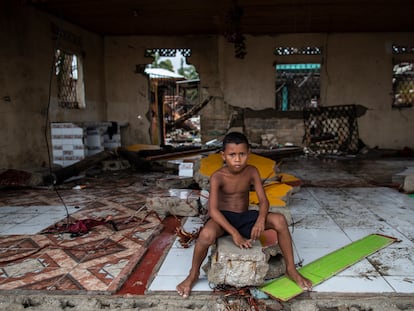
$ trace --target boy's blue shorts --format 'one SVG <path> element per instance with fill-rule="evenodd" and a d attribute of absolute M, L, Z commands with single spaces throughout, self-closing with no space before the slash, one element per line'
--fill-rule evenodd
<path fill-rule="evenodd" d="M 234 226 L 244 238 L 249 239 L 251 238 L 251 231 L 258 217 L 259 213 L 257 210 L 248 210 L 248 211 L 241 213 L 234 212 L 228 211 L 221 211 L 221 212 L 232 226 Z"/>

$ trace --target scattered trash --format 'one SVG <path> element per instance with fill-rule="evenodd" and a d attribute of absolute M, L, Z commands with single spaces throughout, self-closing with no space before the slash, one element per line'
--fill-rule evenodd
<path fill-rule="evenodd" d="M 77 185 L 72 188 L 74 190 L 79 190 L 87 188 L 86 187 L 86 185 Z"/>

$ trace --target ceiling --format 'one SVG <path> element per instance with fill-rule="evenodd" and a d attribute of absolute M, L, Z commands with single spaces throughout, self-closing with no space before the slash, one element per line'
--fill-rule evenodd
<path fill-rule="evenodd" d="M 414 10 L 414 1 L 410 0 L 261 0 L 114 0 L 24 0 L 23 2 L 95 33 L 102 35 L 195 35 L 222 34 L 239 30 L 241 33 L 254 35 L 265 34 L 321 32 L 414 32 L 413 14 Z M 229 18 L 231 9 L 236 7 L 241 8 L 242 14 L 240 18 L 233 14 L 233 18 Z"/>

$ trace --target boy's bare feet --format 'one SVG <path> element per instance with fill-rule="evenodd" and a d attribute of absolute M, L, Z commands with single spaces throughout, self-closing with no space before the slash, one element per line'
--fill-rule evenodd
<path fill-rule="evenodd" d="M 184 298 L 188 298 L 194 284 L 198 279 L 199 276 L 190 274 L 191 275 L 188 275 L 186 279 L 179 284 L 177 285 L 176 289 L 178 294 Z"/>
<path fill-rule="evenodd" d="M 295 269 L 290 270 L 292 271 L 286 270 L 286 275 L 292 280 L 298 284 L 302 289 L 306 291 L 310 291 L 312 288 L 312 282 L 306 278 L 305 278 Z"/>

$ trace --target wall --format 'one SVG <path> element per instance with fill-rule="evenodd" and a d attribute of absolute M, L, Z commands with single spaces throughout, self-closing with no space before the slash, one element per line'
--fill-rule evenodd
<path fill-rule="evenodd" d="M 371 147 L 400 149 L 406 146 L 414 149 L 414 141 L 411 134 L 414 129 L 414 108 L 400 109 L 391 109 L 392 100 L 391 96 L 392 86 L 392 68 L 393 56 L 391 52 L 391 44 L 412 46 L 414 41 L 414 34 L 410 33 L 404 34 L 397 34 L 387 33 L 385 34 L 361 34 L 357 35 L 345 34 L 330 35 L 327 39 L 328 49 L 325 98 L 324 102 L 331 105 L 361 104 L 368 109 L 365 115 L 358 119 L 359 134 L 364 143 Z M 414 54 L 409 56 L 402 56 L 401 59 L 413 59 Z"/>
<path fill-rule="evenodd" d="M 47 166 L 49 161 L 47 141 L 50 145 L 48 122 L 69 122 L 98 121 L 106 119 L 106 105 L 104 100 L 103 57 L 103 41 L 100 37 L 48 16 L 16 1 L 7 1 L 1 3 L 0 12 L 0 38 L 2 43 L 0 47 L 0 138 L 0 169 L 5 168 L 24 169 L 43 166 Z M 84 55 L 83 66 L 85 79 L 86 109 L 64 109 L 57 106 L 56 87 L 53 77 L 54 50 L 56 41 L 52 39 L 51 22 L 80 38 L 81 42 L 81 51 Z"/>
<path fill-rule="evenodd" d="M 390 52 L 391 43 L 407 45 L 412 41 L 414 34 L 396 34 L 390 33 L 378 34 L 362 33 L 360 34 L 289 34 L 274 36 L 246 36 L 247 56 L 243 59 L 235 58 L 233 46 L 222 37 L 187 37 L 113 37 L 105 39 L 105 54 L 108 115 L 114 120 L 125 120 L 130 122 L 126 139 L 127 143 L 149 143 L 149 120 L 137 116 L 145 116 L 148 111 L 148 89 L 146 80 L 134 72 L 135 64 L 146 64 L 152 61 L 143 57 L 146 48 L 168 47 L 173 48 L 191 48 L 193 53 L 187 60 L 196 66 L 201 78 L 201 85 L 204 96 L 213 95 L 215 99 L 201 111 L 202 137 L 204 142 L 211 140 L 224 134 L 229 126 L 232 113 L 244 114 L 242 125 L 253 142 L 260 143 L 260 133 L 273 133 L 280 143 L 290 142 L 301 146 L 304 132 L 303 120 L 300 115 L 293 118 L 288 114 L 280 114 L 268 111 L 274 106 L 274 95 L 275 63 L 322 61 L 321 84 L 321 104 L 326 106 L 339 105 L 361 105 L 367 108 L 366 113 L 358 119 L 359 135 L 363 142 L 370 147 L 401 149 L 405 146 L 414 148 L 412 139 L 409 134 L 414 128 L 414 124 L 410 121 L 413 117 L 414 112 L 412 108 L 397 110 L 391 108 L 392 56 Z M 296 47 L 313 46 L 323 47 L 324 52 L 323 56 L 274 56 L 273 51 L 280 46 Z M 264 113 L 251 117 L 242 111 L 247 108 Z"/>
<path fill-rule="evenodd" d="M 129 126 L 122 130 L 123 144 L 150 143 L 149 98 L 148 82 L 145 76 L 136 72 L 136 65 L 152 63 L 152 59 L 144 58 L 146 48 L 192 48 L 192 55 L 186 61 L 195 65 L 200 75 L 203 98 L 213 94 L 213 99 L 201 112 L 202 137 L 204 142 L 223 135 L 229 126 L 231 116 L 236 113 L 242 116 L 242 123 L 249 138 L 259 143 L 261 133 L 274 133 L 281 143 L 290 142 L 301 145 L 303 133 L 303 120 L 271 112 L 274 102 L 275 63 L 309 61 L 309 56 L 276 57 L 273 53 L 277 46 L 323 46 L 324 50 L 321 80 L 321 105 L 341 105 L 358 104 L 367 108 L 366 113 L 358 119 L 359 137 L 370 147 L 401 149 L 406 146 L 414 149 L 414 141 L 410 134 L 414 132 L 413 109 L 391 109 L 392 56 L 390 52 L 391 43 L 413 46 L 414 33 L 290 34 L 270 36 L 246 36 L 247 56 L 243 59 L 234 58 L 234 46 L 221 36 L 143 37 L 101 37 L 51 17 L 26 6 L 3 4 L 0 11 L 0 37 L 3 43 L 0 47 L 0 103 L 1 141 L 0 168 L 22 168 L 26 166 L 39 166 L 48 161 L 45 126 L 50 122 L 113 121 L 128 122 Z M 57 107 L 55 85 L 49 90 L 54 44 L 51 34 L 51 22 L 80 37 L 84 56 L 84 67 L 86 102 L 86 110 L 70 110 Z M 252 115 L 244 112 L 248 109 L 262 113 Z"/>
<path fill-rule="evenodd" d="M 217 109 L 222 115 L 223 111 L 222 90 L 219 86 L 217 62 L 217 39 L 213 36 L 198 37 L 196 41 L 192 36 L 181 37 L 105 37 L 105 61 L 106 97 L 108 104 L 108 118 L 128 122 L 129 126 L 123 130 L 123 141 L 124 145 L 137 144 L 150 144 L 149 91 L 147 78 L 144 74 L 135 72 L 137 65 L 144 65 L 151 64 L 154 59 L 145 57 L 145 50 L 149 48 L 192 48 L 193 55 L 187 58 L 187 63 L 195 65 L 201 77 L 204 98 L 211 94 L 217 98 L 202 112 L 203 116 Z"/>

